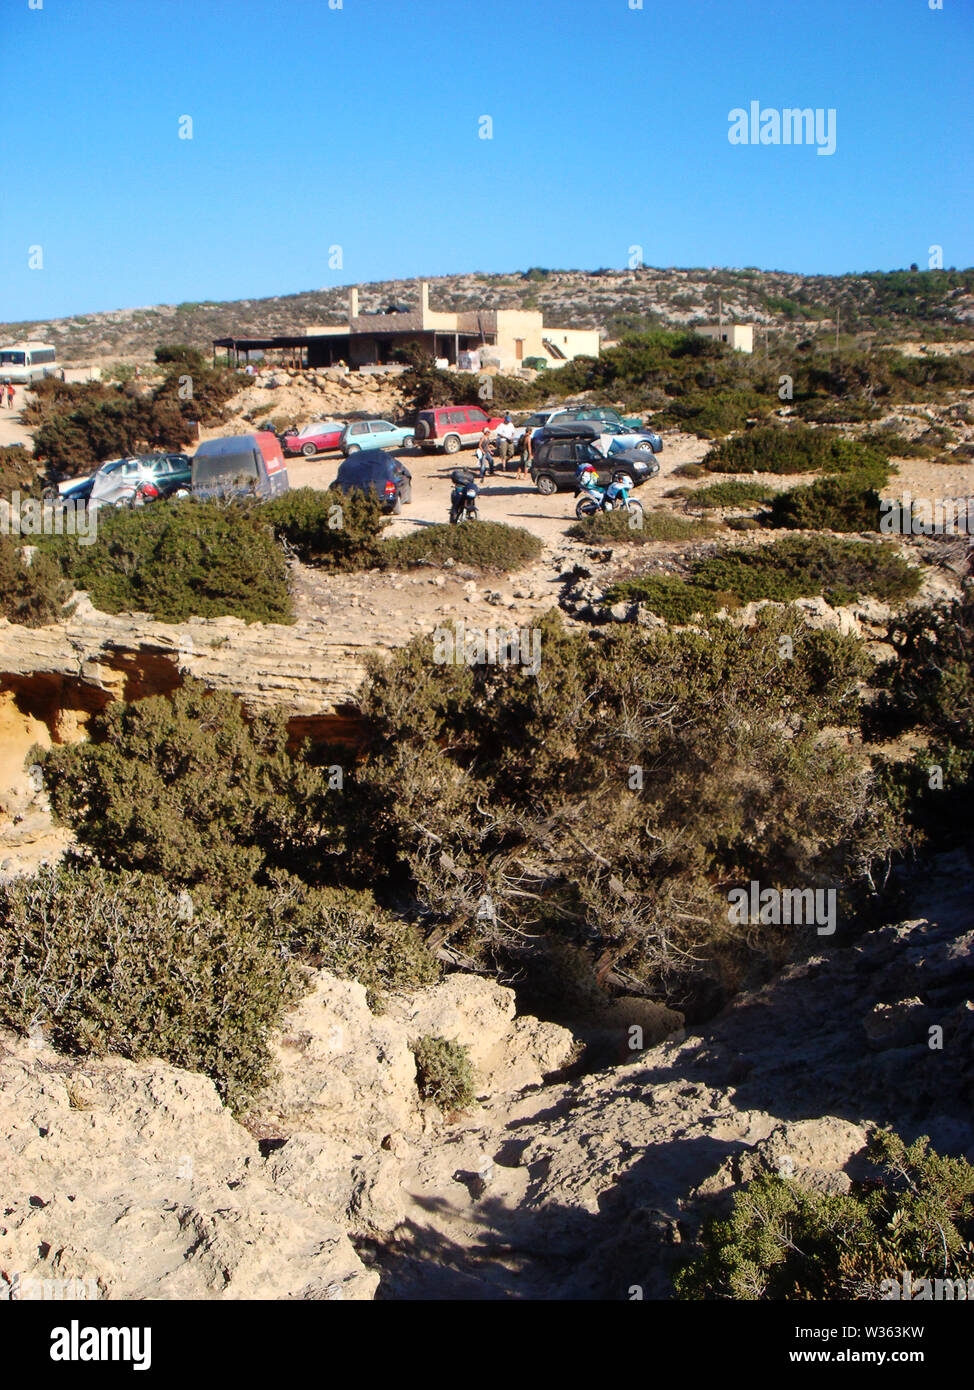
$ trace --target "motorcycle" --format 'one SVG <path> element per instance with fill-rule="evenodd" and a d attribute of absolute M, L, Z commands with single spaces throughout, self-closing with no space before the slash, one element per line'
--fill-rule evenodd
<path fill-rule="evenodd" d="M 474 481 L 473 474 L 467 470 L 457 469 L 450 475 L 454 486 L 451 494 L 449 520 L 450 524 L 458 524 L 464 521 L 477 520 L 479 515 L 476 504 L 476 500 L 479 494 L 479 489 Z"/>
<path fill-rule="evenodd" d="M 600 511 L 606 512 L 624 510 L 633 515 L 643 516 L 643 508 L 641 502 L 630 497 L 629 493 L 632 486 L 632 479 L 628 473 L 617 471 L 609 485 L 604 489 L 598 486 L 594 472 L 591 475 L 592 481 L 586 483 L 584 475 L 578 479 L 577 487 L 583 494 L 576 506 L 576 516 L 580 519 L 594 515 Z"/>

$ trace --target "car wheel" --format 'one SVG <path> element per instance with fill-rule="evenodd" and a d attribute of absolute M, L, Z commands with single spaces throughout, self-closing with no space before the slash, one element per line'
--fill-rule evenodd
<path fill-rule="evenodd" d="M 401 448 L 411 450 L 417 447 L 417 442 L 413 436 L 408 436 L 402 441 Z"/>
<path fill-rule="evenodd" d="M 301 453 L 307 458 L 313 457 L 317 451 L 316 447 L 312 442 L 307 442 L 301 446 Z"/>
<path fill-rule="evenodd" d="M 536 487 L 539 493 L 546 496 L 554 494 L 557 490 L 557 485 L 555 479 L 549 475 L 543 474 L 538 476 L 536 483 Z"/>
<path fill-rule="evenodd" d="M 351 444 L 347 446 L 346 455 L 351 455 L 360 451 L 360 446 L 357 444 Z"/>
<path fill-rule="evenodd" d="M 446 454 L 452 455 L 459 451 L 461 446 L 461 442 L 459 437 L 455 435 L 449 435 L 445 438 L 443 447 Z"/>

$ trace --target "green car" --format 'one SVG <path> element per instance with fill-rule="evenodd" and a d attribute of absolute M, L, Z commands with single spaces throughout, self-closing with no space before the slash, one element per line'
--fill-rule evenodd
<path fill-rule="evenodd" d="M 633 430 L 641 431 L 643 422 L 641 416 L 622 417 L 614 408 L 582 406 L 560 409 L 554 412 L 548 423 L 562 424 L 577 421 L 603 421 Z"/>
<path fill-rule="evenodd" d="M 396 426 L 387 420 L 379 419 L 351 421 L 346 427 L 342 435 L 340 446 L 345 456 L 367 449 L 390 449 L 413 448 L 414 442 L 413 430 Z"/>

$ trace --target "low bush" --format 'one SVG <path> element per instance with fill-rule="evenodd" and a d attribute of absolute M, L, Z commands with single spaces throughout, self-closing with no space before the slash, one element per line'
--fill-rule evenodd
<path fill-rule="evenodd" d="M 768 545 L 730 550 L 698 562 L 693 572 L 693 582 L 711 590 L 734 592 L 744 603 L 760 599 L 783 601 L 822 594 L 832 604 L 848 603 L 858 596 L 871 595 L 890 604 L 914 595 L 920 586 L 921 574 L 881 543 L 845 541 L 826 537 L 787 537 Z"/>
<path fill-rule="evenodd" d="M 38 491 L 37 464 L 33 456 L 20 444 L 0 446 L 0 497 L 9 500 L 12 492 L 18 491 L 22 494 L 33 494 Z"/>
<path fill-rule="evenodd" d="M 29 627 L 37 627 L 62 621 L 66 615 L 71 589 L 55 560 L 42 550 L 35 551 L 31 564 L 26 562 L 21 548 L 5 535 L 0 535 L 0 614 L 11 622 Z"/>
<path fill-rule="evenodd" d="M 669 512 L 648 512 L 633 516 L 623 511 L 614 511 L 608 513 L 600 512 L 576 522 L 568 528 L 568 535 L 576 539 L 595 543 L 606 540 L 642 544 L 655 541 L 669 541 L 682 542 L 708 538 L 717 533 L 718 527 L 706 521 L 697 521 Z"/>
<path fill-rule="evenodd" d="M 739 606 L 736 596 L 730 593 L 716 593 L 678 576 L 643 575 L 636 578 L 617 582 L 606 592 L 606 601 L 613 604 L 619 602 L 638 602 L 672 625 L 686 625 L 701 617 L 705 618 L 722 608 Z"/>
<path fill-rule="evenodd" d="M 745 507 L 766 502 L 774 493 L 764 483 L 741 480 L 730 480 L 722 482 L 713 483 L 698 489 L 683 488 L 679 491 L 689 505 L 702 507 L 706 509 L 715 508 Z"/>
<path fill-rule="evenodd" d="M 384 554 L 379 545 L 386 522 L 379 500 L 374 494 L 356 491 L 346 494 L 303 487 L 292 490 L 263 504 L 260 515 L 273 526 L 276 535 L 287 543 L 303 562 L 312 566 L 336 570 L 355 570 L 375 567 L 383 564 Z"/>
<path fill-rule="evenodd" d="M 463 1044 L 440 1037 L 424 1036 L 411 1045 L 416 1061 L 418 1090 L 423 1099 L 431 1101 L 445 1111 L 459 1110 L 470 1104 L 475 1097 L 475 1076 L 467 1048 Z"/>
<path fill-rule="evenodd" d="M 883 1298 L 900 1289 L 905 1270 L 909 1272 L 915 1289 L 921 1279 L 950 1281 L 950 1297 L 966 1298 L 974 1270 L 974 1167 L 963 1158 L 941 1157 L 930 1149 L 926 1136 L 908 1146 L 894 1132 L 881 1131 L 870 1140 L 869 1156 L 880 1169 L 880 1179 L 855 1183 L 847 1194 L 805 1189 L 796 1181 L 768 1173 L 755 1178 L 736 1194 L 730 1219 L 709 1221 L 701 1237 L 702 1253 L 677 1273 L 674 1281 L 677 1296 L 688 1299 L 789 1300 L 809 1301 Z"/>
<path fill-rule="evenodd" d="M 867 868 L 901 842 L 898 827 L 875 792 L 868 761 L 859 748 L 821 737 L 822 728 L 858 720 L 858 687 L 869 664 L 857 642 L 834 632 L 811 632 L 794 611 L 771 610 L 749 629 L 711 619 L 706 633 L 621 627 L 592 634 L 566 631 L 554 613 L 536 625 L 540 661 L 537 674 L 517 663 L 437 663 L 431 638 L 417 639 L 376 667 L 360 698 L 371 735 L 356 777 L 361 796 L 355 838 L 368 860 L 406 875 L 431 943 L 446 943 L 484 968 L 518 978 L 524 1007 L 542 995 L 557 1019 L 565 1000 L 551 1000 L 553 962 L 570 952 L 576 991 L 604 999 L 607 991 L 649 989 L 688 1012 L 711 1008 L 744 973 L 795 948 L 794 933 L 766 928 L 740 932 L 728 925 L 727 883 L 835 884 L 850 907 L 867 893 Z M 792 657 L 781 657 L 785 634 Z"/>
<path fill-rule="evenodd" d="M 848 439 L 835 430 L 798 425 L 791 427 L 766 425 L 753 428 L 724 441 L 708 452 L 703 461 L 703 466 L 711 472 L 726 473 L 764 472 L 782 474 L 816 472 L 833 473 L 888 468 L 888 456 L 875 446 Z"/>
<path fill-rule="evenodd" d="M 236 616 L 250 622 L 292 622 L 284 554 L 259 506 L 185 499 L 169 504 L 160 503 L 136 510 L 104 509 L 98 515 L 97 540 L 84 546 L 67 537 L 44 539 L 76 587 L 88 591 L 95 606 L 105 612 L 145 611 L 164 621 L 178 622 L 190 617 Z"/>
<path fill-rule="evenodd" d="M 700 391 L 690 390 L 670 401 L 658 412 L 657 421 L 664 426 L 674 426 L 694 433 L 703 438 L 726 435 L 734 431 L 744 429 L 750 420 L 764 418 L 776 403 L 773 398 L 749 389 L 709 389 Z"/>
<path fill-rule="evenodd" d="M 489 572 L 510 572 L 522 568 L 538 559 L 543 551 L 542 540 L 523 529 L 487 521 L 452 526 L 444 523 L 428 526 L 408 534 L 383 541 L 380 548 L 384 563 L 390 568 L 408 568 L 422 565 L 443 566 L 447 561 Z"/>
<path fill-rule="evenodd" d="M 868 476 L 853 473 L 818 479 L 813 483 L 775 494 L 763 519 L 766 524 L 774 528 L 852 532 L 879 531 L 881 518 L 879 493 Z"/>
<path fill-rule="evenodd" d="M 41 755 L 40 762 L 56 816 L 72 825 L 79 839 L 109 869 L 139 869 L 178 884 L 243 884 L 265 878 L 273 869 L 319 876 L 330 857 L 344 848 L 336 823 L 336 800 L 321 773 L 287 752 L 287 721 L 283 712 L 248 721 L 237 698 L 227 691 L 211 691 L 190 679 L 170 696 L 153 696 L 131 704 L 115 701 L 93 719 L 85 742 L 55 746 Z"/>
<path fill-rule="evenodd" d="M 133 1059 L 152 1055 L 211 1077 L 228 1104 L 237 1109 L 268 1078 L 267 1034 L 297 993 L 294 966 L 282 955 L 263 915 L 224 904 L 219 908 L 200 894 L 194 903 L 158 879 L 131 873 L 112 874 L 89 868 L 50 870 L 0 886 L 0 1022 L 25 1034 L 38 1024 L 56 1048 L 74 1053 L 115 1053 Z"/>
<path fill-rule="evenodd" d="M 852 542 L 825 537 L 788 537 L 768 545 L 733 548 L 694 562 L 687 580 L 649 575 L 619 582 L 606 593 L 608 601 L 637 600 L 670 622 L 687 622 L 691 613 L 710 614 L 726 604 L 729 595 L 733 604 L 764 600 L 787 602 L 798 598 L 822 595 L 832 604 L 846 604 L 861 595 L 871 595 L 888 602 L 896 602 L 915 594 L 921 582 L 920 571 L 906 563 L 881 543 Z"/>
<path fill-rule="evenodd" d="M 55 377 L 49 377 L 31 386 L 32 398 L 22 413 L 25 423 L 33 427 L 35 452 L 55 477 L 68 478 L 92 472 L 103 460 L 150 450 L 182 450 L 193 438 L 188 416 L 184 416 L 177 401 L 143 393 L 132 383 L 108 385 L 101 383 L 64 383 Z"/>

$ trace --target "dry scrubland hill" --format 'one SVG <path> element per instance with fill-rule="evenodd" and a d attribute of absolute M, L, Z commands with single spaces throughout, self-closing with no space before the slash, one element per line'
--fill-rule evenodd
<path fill-rule="evenodd" d="M 505 275 L 470 274 L 441 277 L 430 281 L 434 305 L 450 310 L 504 307 L 542 309 L 548 322 L 574 327 L 600 327 L 610 336 L 651 325 L 675 327 L 715 317 L 719 295 L 728 315 L 767 325 L 770 330 L 808 332 L 832 326 L 837 305 L 843 330 L 900 336 L 921 326 L 927 335 L 974 328 L 974 271 L 894 272 L 828 277 L 744 269 L 551 270 L 537 268 Z M 305 325 L 344 322 L 348 291 L 341 286 L 296 294 L 218 303 L 209 301 L 126 309 L 67 318 L 0 324 L 0 334 L 7 340 L 29 336 L 55 341 L 65 362 L 99 356 L 149 356 L 160 342 L 183 342 L 208 349 L 213 338 L 227 334 L 262 335 L 300 331 Z M 389 304 L 418 300 L 417 280 L 387 280 L 366 285 L 361 292 L 362 310 L 380 312 Z"/>

